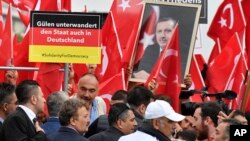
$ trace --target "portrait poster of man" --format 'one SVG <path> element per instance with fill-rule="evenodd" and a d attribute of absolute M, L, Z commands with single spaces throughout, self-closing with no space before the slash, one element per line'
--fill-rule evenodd
<path fill-rule="evenodd" d="M 181 64 L 181 72 L 182 80 L 187 73 L 188 73 L 194 46 L 195 39 L 196 33 L 198 26 L 200 11 L 200 5 L 188 4 L 173 3 L 161 2 L 146 2 L 142 16 L 139 36 L 138 41 L 136 45 L 136 50 L 134 54 L 133 64 L 133 69 L 130 81 L 141 82 L 145 82 L 160 55 L 161 52 L 165 47 L 169 39 L 174 28 L 177 23 L 179 24 L 179 33 Z"/>

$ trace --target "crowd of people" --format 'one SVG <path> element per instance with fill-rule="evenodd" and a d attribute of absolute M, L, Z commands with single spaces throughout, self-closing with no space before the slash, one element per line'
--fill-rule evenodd
<path fill-rule="evenodd" d="M 123 90 L 119 90 L 114 93 L 110 102 L 110 108 L 108 109 L 103 99 L 98 96 L 99 82 L 97 77 L 92 73 L 86 73 L 81 76 L 76 86 L 76 93 L 70 97 L 65 91 L 52 92 L 46 100 L 38 83 L 33 80 L 25 80 L 17 84 L 12 81 L 0 82 L 0 141 L 7 141 L 28 140 L 47 141 L 108 141 L 134 141 L 142 139 L 146 141 L 168 141 L 173 140 L 180 141 L 184 140 L 189 141 L 213 141 L 225 141 L 230 139 L 230 125 L 248 125 L 247 115 L 243 112 L 238 110 L 229 110 L 229 112 L 224 111 L 220 104 L 215 101 L 208 101 L 200 103 L 195 103 L 188 109 L 181 109 L 179 113 L 174 110 L 171 105 L 171 99 L 165 95 L 156 95 L 152 87 L 148 88 L 143 85 L 136 85 L 132 87 L 127 91 Z M 48 115 L 45 121 L 37 120 L 39 113 L 44 112 L 44 105 L 47 103 Z"/>

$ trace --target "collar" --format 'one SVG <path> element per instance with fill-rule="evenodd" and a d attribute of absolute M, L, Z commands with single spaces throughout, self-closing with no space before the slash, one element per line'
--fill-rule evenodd
<path fill-rule="evenodd" d="M 24 111 L 27 115 L 33 124 L 33 119 L 36 118 L 36 114 L 30 109 L 27 107 L 23 105 L 18 105 L 18 107 L 19 107 L 24 110 Z"/>

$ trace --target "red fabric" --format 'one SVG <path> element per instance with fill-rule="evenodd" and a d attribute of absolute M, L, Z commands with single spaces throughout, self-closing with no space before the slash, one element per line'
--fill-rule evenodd
<path fill-rule="evenodd" d="M 241 4 L 242 6 L 243 12 L 245 16 L 246 21 L 248 22 L 250 18 L 250 10 L 249 6 L 250 4 L 250 0 L 242 0 Z"/>
<path fill-rule="evenodd" d="M 2 7 L 2 0 L 0 0 L 0 50 L 1 50 L 2 44 L 3 30 L 3 22 Z M 5 71 L 4 70 L 0 70 L 0 82 L 3 82 L 4 80 L 4 73 Z M 2 63 L 1 62 L 0 66 L 4 65 Z M 1 55 L 1 52 L 0 53 Z"/>
<path fill-rule="evenodd" d="M 27 11 L 34 9 L 35 6 L 38 0 L 2 0 L 9 4 L 11 3 L 13 6 L 21 9 Z"/>
<path fill-rule="evenodd" d="M 28 26 L 30 22 L 30 18 L 29 15 L 26 15 L 22 13 L 19 9 L 17 9 L 18 11 L 19 16 L 21 20 L 27 28 L 27 26 Z"/>
<path fill-rule="evenodd" d="M 207 78 L 206 80 L 208 85 L 208 89 L 209 93 L 211 93 L 224 92 L 226 88 L 228 85 L 229 81 L 232 77 L 233 72 L 234 73 L 236 66 L 238 63 L 241 51 L 241 46 L 238 39 L 238 34 L 235 34 L 228 42 L 221 52 L 214 60 L 214 62 L 209 65 L 207 73 Z"/>
<path fill-rule="evenodd" d="M 61 90 L 63 79 L 63 72 L 60 72 L 59 69 L 61 69 L 63 66 L 63 64 L 55 63 L 41 63 L 40 66 L 40 71 L 39 69 L 37 80 L 44 94 L 45 99 L 47 99 L 48 95 L 52 93 L 53 92 Z"/>
<path fill-rule="evenodd" d="M 234 73 L 231 79 L 227 88 L 229 90 L 231 90 L 237 93 L 237 98 L 233 100 L 232 99 L 232 104 L 230 104 L 230 108 L 233 109 L 239 109 L 241 105 L 242 101 L 244 97 L 245 88 L 244 86 L 244 82 L 247 69 L 247 65 L 245 60 L 241 54 L 239 61 L 237 65 Z"/>
<path fill-rule="evenodd" d="M 159 6 L 152 6 L 149 17 L 147 19 L 145 22 L 145 24 L 143 25 L 141 34 L 139 38 L 139 44 L 136 52 L 135 63 L 135 64 L 139 62 L 139 61 L 142 57 L 144 53 L 144 51 L 149 45 L 153 45 L 154 44 L 155 28 L 156 25 L 158 21 L 159 15 Z"/>
<path fill-rule="evenodd" d="M 106 80 L 118 73 L 121 72 L 122 66 L 121 60 L 122 56 L 121 48 L 117 32 L 116 33 L 116 28 L 115 26 L 113 17 L 112 12 L 110 12 L 103 26 L 102 31 L 102 45 L 103 43 L 102 50 L 103 54 L 102 61 L 102 69 L 101 73 L 103 76 L 101 82 Z"/>
<path fill-rule="evenodd" d="M 218 37 L 216 41 L 215 39 L 215 43 L 213 48 L 211 52 L 208 60 L 208 64 L 212 63 L 216 57 L 217 56 L 220 54 L 222 49 L 221 48 L 220 41 Z"/>
<path fill-rule="evenodd" d="M 14 50 L 11 50 L 11 45 L 13 48 L 12 42 L 11 44 L 12 40 L 11 41 L 12 37 L 12 16 L 11 7 L 9 6 L 7 15 L 6 20 L 5 26 L 2 36 L 2 46 L 0 48 L 0 65 L 3 66 L 9 65 L 11 64 L 13 60 L 11 60 L 13 56 L 12 57 L 13 52 L 12 51 Z"/>
<path fill-rule="evenodd" d="M 127 44 L 127 42 L 133 31 L 138 29 L 139 25 L 138 19 L 140 19 L 143 7 L 142 0 L 132 0 L 128 1 L 122 0 L 114 0 L 110 10 L 113 14 L 114 19 L 117 32 L 121 46 L 122 49 L 124 49 L 128 47 Z M 127 20 L 124 20 L 125 19 Z"/>
<path fill-rule="evenodd" d="M 192 77 L 192 87 L 191 85 L 190 89 L 202 90 L 205 86 L 205 84 L 201 74 L 201 70 L 200 70 L 198 62 L 196 58 L 199 58 L 201 65 L 202 63 L 201 61 L 204 61 L 203 63 L 205 63 L 205 62 L 204 59 L 202 60 L 202 55 L 193 55 L 191 62 L 190 70 L 189 74 L 190 73 Z M 191 95 L 190 100 L 193 102 L 202 102 L 201 95 L 198 95 L 196 94 L 192 96 Z"/>
<path fill-rule="evenodd" d="M 243 12 L 241 8 L 240 9 L 241 6 L 239 0 L 224 0 L 221 5 L 220 5 L 214 18 L 209 29 L 208 34 L 212 39 L 216 40 L 216 38 L 219 38 L 221 42 L 221 47 L 224 47 L 227 42 L 235 32 L 243 30 L 245 26 L 245 22 L 244 17 L 242 14 Z"/>
<path fill-rule="evenodd" d="M 146 86 L 153 79 L 157 79 L 155 80 L 159 83 L 159 87 L 156 93 L 159 94 L 164 94 L 168 95 L 171 99 L 173 108 L 177 111 L 179 111 L 179 98 L 181 79 L 181 71 L 180 58 L 179 37 L 179 31 L 178 24 L 177 24 L 169 41 L 156 63 L 148 79 L 147 78 Z"/>
<path fill-rule="evenodd" d="M 194 56 L 196 60 L 199 70 L 202 71 L 204 68 L 204 64 L 207 64 L 202 54 L 195 54 Z"/>
<path fill-rule="evenodd" d="M 20 43 L 14 42 L 14 47 L 15 51 L 14 55 L 15 57 L 14 61 L 14 65 L 18 67 L 35 67 L 36 65 L 36 63 L 29 62 L 28 58 L 29 44 L 29 33 L 28 33 L 24 36 L 23 40 Z M 17 83 L 18 83 L 23 80 L 30 79 L 32 80 L 34 76 L 35 71 L 18 71 L 19 75 L 19 77 Z"/>

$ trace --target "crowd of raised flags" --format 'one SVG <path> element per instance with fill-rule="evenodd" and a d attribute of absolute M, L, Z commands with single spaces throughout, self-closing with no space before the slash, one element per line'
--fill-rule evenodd
<path fill-rule="evenodd" d="M 243 108 L 245 110 L 250 110 L 250 99 L 247 92 L 246 81 L 248 77 L 246 74 L 250 64 L 250 60 L 248 56 L 250 48 L 249 10 L 250 0 L 224 0 L 219 7 L 208 32 L 208 36 L 214 40 L 214 46 L 208 62 L 205 62 L 201 54 L 193 54 L 190 68 L 190 72 L 193 82 L 191 89 L 200 90 L 208 86 L 208 92 L 213 93 L 222 92 L 226 90 L 234 90 L 238 95 L 236 99 L 228 102 L 232 108 Z M 60 90 L 63 82 L 63 73 L 58 70 L 65 66 L 60 63 L 32 63 L 28 61 L 29 33 L 29 11 L 33 10 L 48 11 L 71 11 L 71 0 L 59 0 L 55 1 L 47 0 L 0 0 L 0 67 L 1 66 L 13 65 L 17 67 L 39 67 L 40 71 L 20 71 L 18 82 L 27 79 L 37 80 L 41 86 L 46 98 L 49 93 Z M 100 94 L 104 97 L 108 97 L 118 89 L 127 89 L 131 70 L 134 62 L 137 62 L 141 57 L 146 45 L 150 44 L 142 41 L 143 34 L 137 37 L 143 6 L 143 0 L 114 0 L 102 29 L 102 63 L 97 65 L 96 73 L 100 78 Z M 162 93 L 167 94 L 172 98 L 175 109 L 178 109 L 179 101 L 179 96 L 177 95 L 180 91 L 180 68 L 179 66 L 180 60 L 177 56 L 169 57 L 162 55 L 157 62 L 146 83 L 155 78 L 161 84 L 157 93 Z M 26 32 L 21 42 L 17 42 L 16 35 L 13 33 L 12 24 L 11 6 L 17 9 L 20 19 L 26 27 Z M 171 39 L 164 50 L 165 54 L 170 51 L 179 55 L 179 39 L 178 26 L 176 26 Z M 152 27 L 158 21 L 157 8 L 155 7 L 145 27 L 141 28 L 149 37 L 153 32 Z M 86 72 L 86 68 L 85 64 L 73 64 L 75 75 L 75 83 L 82 73 Z M 5 23 L 3 22 L 2 4 L 4 2 L 9 5 L 9 8 Z M 200 96 L 196 95 L 191 97 L 191 101 L 201 101 Z M 4 70 L 0 70 L 0 79 L 3 81 Z M 164 70 L 164 74 L 169 77 L 165 78 L 160 74 L 161 69 Z M 139 45 L 136 52 L 135 47 L 138 39 Z M 207 69 L 206 75 L 200 73 L 205 69 Z M 87 12 L 87 8 L 83 6 L 83 12 Z M 171 70 L 166 64 L 171 65 Z M 243 102 L 244 97 L 248 99 Z"/>

